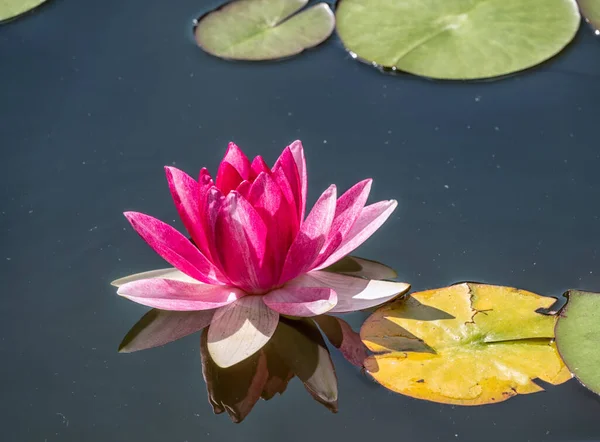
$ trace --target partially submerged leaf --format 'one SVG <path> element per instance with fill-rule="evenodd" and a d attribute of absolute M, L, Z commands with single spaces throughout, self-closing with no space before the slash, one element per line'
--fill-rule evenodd
<path fill-rule="evenodd" d="M 586 21 L 592 26 L 595 31 L 596 35 L 600 35 L 600 0 L 577 0 L 579 4 L 580 9 Z"/>
<path fill-rule="evenodd" d="M 573 39 L 580 23 L 580 17 L 575 0 L 430 0 L 426 2 L 419 0 L 341 0 L 336 10 L 337 31 L 346 48 L 358 57 L 383 67 L 396 69 L 422 76 L 440 79 L 478 79 L 505 75 L 537 65 L 558 53 Z"/>
<path fill-rule="evenodd" d="M 379 354 L 366 358 L 365 368 L 380 384 L 394 391 L 417 398 L 458 405 L 479 405 L 503 401 L 517 394 L 526 394 L 544 390 L 533 380 L 538 379 L 556 385 L 566 381 L 572 377 L 558 354 L 553 340 L 556 317 L 536 312 L 551 306 L 556 299 L 513 288 L 472 283 L 463 283 L 444 288 L 415 293 L 380 309 L 365 322 L 361 330 L 361 338 L 370 350 Z"/>
<path fill-rule="evenodd" d="M 600 395 L 600 293 L 595 293 L 573 290 L 566 293 L 568 301 L 561 311 L 555 330 L 557 347 L 565 363 L 576 378 L 585 386 Z"/>
<path fill-rule="evenodd" d="M 0 22 L 16 17 L 28 11 L 37 7 L 47 0 L 0 0 Z"/>
<path fill-rule="evenodd" d="M 321 3 L 299 12 L 309 0 L 234 0 L 200 18 L 195 31 L 196 40 L 199 46 L 207 52 L 225 59 L 252 60 L 269 60 L 287 57 L 297 54 L 306 49 L 316 46 L 326 40 L 334 29 L 335 23 L 334 15 L 327 4 Z"/>
<path fill-rule="evenodd" d="M 379 262 L 362 258 L 351 256 L 347 256 L 328 267 L 323 269 L 323 271 L 346 274 L 345 275 L 362 277 L 368 279 L 376 279 L 380 280 L 395 279 L 398 275 L 395 270 Z"/>
<path fill-rule="evenodd" d="M 362 368 L 364 361 L 368 355 L 366 346 L 362 342 L 358 333 L 354 331 L 348 323 L 340 318 L 334 316 L 324 315 L 313 317 L 313 319 L 332 345 L 339 349 L 342 354 L 349 362 L 358 367 Z"/>
<path fill-rule="evenodd" d="M 203 329 L 209 325 L 214 314 L 214 310 L 195 311 L 167 311 L 156 309 L 152 309 L 143 316 L 130 330 L 123 339 L 119 347 L 119 352 L 124 353 L 128 353 L 164 345 L 179 339 Z"/>

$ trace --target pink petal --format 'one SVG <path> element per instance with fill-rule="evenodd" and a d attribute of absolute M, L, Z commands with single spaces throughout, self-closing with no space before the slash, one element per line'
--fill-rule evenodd
<path fill-rule="evenodd" d="M 372 180 L 367 179 L 358 183 L 348 190 L 337 200 L 335 215 L 327 241 L 317 261 L 317 265 L 325 260 L 340 246 L 357 219 L 365 205 L 371 188 Z"/>
<path fill-rule="evenodd" d="M 279 319 L 279 314 L 265 305 L 261 296 L 247 296 L 221 309 L 216 312 L 208 332 L 208 350 L 213 361 L 219 366 L 224 368 L 232 366 L 251 356 L 262 348 L 269 340 L 276 330 Z"/>
<path fill-rule="evenodd" d="M 363 367 L 364 360 L 368 357 L 367 349 L 360 337 L 359 333 L 355 332 L 347 322 L 338 317 L 325 315 L 313 318 L 327 337 L 331 344 L 338 348 L 342 354 L 349 362 L 358 367 Z"/>
<path fill-rule="evenodd" d="M 194 279 L 209 284 L 222 284 L 226 279 L 216 267 L 184 236 L 172 227 L 153 217 L 137 212 L 125 212 L 124 214 L 138 234 L 164 259 L 172 265 Z"/>
<path fill-rule="evenodd" d="M 298 168 L 294 157 L 289 147 L 286 147 L 276 162 L 273 168 L 273 172 L 277 177 L 276 181 L 281 187 L 289 201 L 296 209 L 296 216 L 299 222 L 302 220 L 303 213 L 301 214 L 303 199 L 302 193 L 303 189 L 303 184 L 300 177 Z M 289 189 L 289 195 L 286 195 L 287 191 L 282 188 L 286 187 Z"/>
<path fill-rule="evenodd" d="M 207 250 L 207 240 L 203 226 L 203 222 L 200 209 L 200 183 L 182 171 L 173 167 L 166 166 L 165 170 L 172 197 L 180 217 L 184 225 L 190 234 L 196 245 L 206 254 Z"/>
<path fill-rule="evenodd" d="M 210 242 L 209 238 L 212 234 L 210 225 L 207 222 L 206 214 L 209 194 L 211 189 L 215 187 L 214 183 L 207 169 L 203 167 L 200 172 L 198 180 L 199 186 L 199 194 L 197 211 L 200 215 L 204 237 L 199 239 L 202 241 L 195 240 L 197 246 L 203 253 L 206 257 L 210 259 L 214 256 L 210 249 Z"/>
<path fill-rule="evenodd" d="M 310 269 L 323 246 L 328 236 L 335 212 L 336 196 L 336 188 L 333 184 L 324 192 L 318 200 L 302 225 L 288 252 L 280 280 L 280 284 L 286 283 L 285 282 Z"/>
<path fill-rule="evenodd" d="M 264 303 L 270 308 L 284 315 L 300 317 L 309 317 L 324 314 L 333 308 L 337 302 L 337 296 L 334 290 L 326 288 L 286 287 L 271 292 L 263 297 Z"/>
<path fill-rule="evenodd" d="M 228 144 L 228 148 L 224 157 L 222 161 L 228 163 L 234 167 L 240 176 L 244 179 L 249 179 L 251 171 L 251 165 L 249 160 L 239 147 L 235 143 L 231 142 Z"/>
<path fill-rule="evenodd" d="M 246 295 L 241 290 L 227 286 L 190 283 L 168 279 L 152 278 L 154 279 L 139 280 L 122 285 L 116 292 L 120 295 L 140 304 L 164 310 L 179 311 L 193 311 L 213 309 L 227 305 Z"/>
<path fill-rule="evenodd" d="M 351 229 L 345 237 L 339 247 L 324 261 L 316 266 L 314 270 L 322 269 L 334 263 L 353 251 L 371 236 L 388 218 L 397 206 L 397 201 L 392 200 L 388 201 L 383 201 L 364 207 Z"/>
<path fill-rule="evenodd" d="M 124 353 L 128 353 L 161 346 L 179 339 L 201 330 L 209 325 L 215 310 L 191 311 L 182 312 L 176 311 L 169 311 L 154 309 L 144 315 L 127 334 L 119 347 L 119 352 Z"/>
<path fill-rule="evenodd" d="M 252 160 L 251 168 L 250 179 L 253 180 L 262 172 L 269 174 L 271 174 L 271 170 L 261 156 L 257 156 Z"/>
<path fill-rule="evenodd" d="M 215 231 L 216 250 L 219 256 L 224 272 L 233 284 L 251 293 L 264 286 L 264 279 L 270 277 L 261 273 L 261 269 L 265 258 L 267 229 L 264 222 L 254 208 L 240 195 L 236 191 L 232 191 L 226 198 L 217 216 Z"/>
<path fill-rule="evenodd" d="M 279 187 L 267 173 L 261 172 L 253 183 L 249 192 L 247 200 L 256 210 L 264 222 L 268 233 L 266 237 L 267 244 L 266 261 L 263 266 L 264 271 L 269 272 L 271 277 L 267 278 L 269 281 L 268 286 L 277 284 L 286 256 L 288 250 L 293 240 L 293 232 L 288 221 L 290 216 L 294 216 L 290 212 L 291 209 L 283 196 Z"/>
<path fill-rule="evenodd" d="M 211 262 L 223 272 L 223 267 L 220 261 L 216 246 L 216 224 L 218 215 L 225 200 L 225 198 L 221 192 L 216 186 L 212 186 L 207 190 L 204 203 L 203 212 L 203 223 L 208 243 L 207 246 L 211 256 Z M 229 283 L 229 279 L 227 279 L 227 283 Z"/>
<path fill-rule="evenodd" d="M 166 268 L 164 269 L 158 269 L 139 273 L 120 278 L 111 282 L 111 284 L 117 288 L 127 283 L 144 279 L 159 278 L 176 280 L 193 283 L 198 283 L 195 279 L 174 268 Z"/>
<path fill-rule="evenodd" d="M 227 195 L 231 191 L 237 188 L 239 184 L 243 181 L 243 177 L 237 171 L 234 166 L 226 162 L 222 162 L 219 167 L 219 168 L 216 180 L 216 185 L 219 190 L 225 195 Z"/>
<path fill-rule="evenodd" d="M 250 191 L 251 185 L 252 185 L 250 181 L 246 180 L 245 180 L 240 183 L 236 189 L 237 192 L 245 198 L 248 199 L 248 195 Z"/>
<path fill-rule="evenodd" d="M 312 271 L 289 282 L 285 287 L 323 287 L 332 289 L 337 293 L 338 301 L 336 305 L 330 311 L 330 313 L 342 313 L 362 310 L 374 307 L 405 293 L 410 289 L 410 285 L 402 282 L 396 282 L 376 280 L 371 280 L 334 273 L 322 271 Z"/>
<path fill-rule="evenodd" d="M 308 184 L 307 177 L 307 170 L 305 158 L 303 148 L 301 141 L 296 140 L 289 146 L 295 162 L 298 171 L 298 175 L 300 179 L 300 187 L 301 191 L 300 194 L 301 198 L 300 205 L 300 220 L 303 221 L 305 214 L 306 204 Z"/>

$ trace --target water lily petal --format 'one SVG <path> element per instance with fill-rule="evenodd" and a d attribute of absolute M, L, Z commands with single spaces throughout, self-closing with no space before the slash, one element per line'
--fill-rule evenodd
<path fill-rule="evenodd" d="M 301 199 L 299 207 L 300 211 L 299 213 L 301 222 L 304 219 L 306 206 L 307 192 L 308 188 L 307 171 L 305 157 L 301 141 L 296 140 L 289 146 L 297 168 L 300 181 L 300 195 Z"/>
<path fill-rule="evenodd" d="M 235 286 L 241 287 L 250 293 L 264 286 L 264 281 L 270 277 L 260 271 L 265 258 L 267 230 L 265 224 L 260 216 L 250 203 L 235 191 L 232 191 L 226 198 L 217 216 L 215 231 L 216 248 L 224 271 Z"/>
<path fill-rule="evenodd" d="M 250 179 L 253 180 L 262 172 L 269 174 L 271 174 L 271 170 L 262 157 L 263 156 L 256 156 L 253 160 L 251 166 Z"/>
<path fill-rule="evenodd" d="M 196 280 L 209 284 L 222 284 L 226 279 L 218 269 L 188 239 L 171 226 L 153 217 L 137 212 L 125 212 L 124 214 L 138 234 L 164 259 L 172 265 Z"/>
<path fill-rule="evenodd" d="M 232 164 L 226 162 L 222 162 L 219 167 L 219 168 L 216 180 L 216 186 L 225 196 L 231 191 L 237 188 L 240 183 L 245 179 L 241 176 Z"/>
<path fill-rule="evenodd" d="M 277 328 L 279 318 L 279 314 L 265 305 L 261 296 L 246 296 L 231 304 L 218 310 L 214 316 L 208 332 L 208 349 L 211 357 L 217 365 L 224 368 L 232 366 L 256 353 L 267 343 Z"/>
<path fill-rule="evenodd" d="M 290 214 L 290 208 L 279 187 L 267 173 L 261 172 L 253 183 L 249 192 L 247 200 L 253 206 L 264 222 L 268 233 L 266 237 L 267 249 L 262 272 L 270 275 L 264 283 L 270 286 L 277 284 L 289 248 L 293 239 L 293 233 L 288 222 Z"/>
<path fill-rule="evenodd" d="M 180 217 L 185 227 L 195 243 L 206 256 L 207 252 L 207 238 L 203 226 L 202 213 L 200 210 L 200 191 L 201 187 L 200 183 L 181 170 L 173 167 L 166 166 L 165 170 L 172 197 Z"/>
<path fill-rule="evenodd" d="M 273 167 L 273 171 L 279 178 L 280 182 L 278 182 L 279 185 L 285 187 L 283 176 L 291 194 L 291 198 L 288 200 L 296 210 L 296 218 L 300 223 L 302 219 L 301 211 L 303 202 L 302 197 L 303 183 L 301 179 L 294 155 L 293 155 L 289 146 L 285 148 Z M 286 193 L 284 190 L 284 196 Z"/>
<path fill-rule="evenodd" d="M 366 179 L 356 184 L 342 195 L 336 202 L 336 210 L 334 218 L 328 238 L 316 262 L 318 264 L 324 261 L 340 246 L 357 219 L 360 215 L 369 195 L 372 183 L 372 179 Z"/>
<path fill-rule="evenodd" d="M 193 311 L 213 309 L 227 305 L 243 297 L 245 293 L 239 289 L 227 286 L 196 283 L 190 283 L 169 279 L 154 278 L 129 282 L 119 287 L 117 294 L 143 305 L 164 310 L 177 311 Z"/>
<path fill-rule="evenodd" d="M 248 199 L 248 195 L 250 191 L 251 185 L 252 185 L 250 181 L 246 180 L 245 180 L 240 183 L 236 189 L 237 192 L 245 198 Z"/>
<path fill-rule="evenodd" d="M 263 297 L 264 303 L 270 308 L 284 315 L 302 317 L 309 317 L 323 314 L 332 309 L 337 304 L 337 296 L 335 291 L 328 288 L 314 287 L 283 287 L 283 288 L 272 291 Z"/>
<path fill-rule="evenodd" d="M 289 250 L 286 259 L 279 283 L 283 283 L 308 270 L 313 264 L 324 244 L 328 236 L 335 212 L 336 196 L 336 188 L 334 184 L 324 192 L 318 200 L 302 225 Z"/>
<path fill-rule="evenodd" d="M 143 316 L 132 328 L 127 334 L 119 346 L 119 352 L 124 353 L 128 353 L 161 346 L 179 339 L 201 330 L 209 325 L 214 314 L 214 310 L 193 311 L 168 311 L 156 309 L 152 309 Z"/>
<path fill-rule="evenodd" d="M 313 270 L 318 270 L 326 267 L 334 263 L 353 251 L 371 236 L 388 218 L 397 206 L 397 201 L 393 200 L 383 201 L 364 207 L 351 229 L 347 234 L 338 248 L 324 261 L 316 266 Z"/>
<path fill-rule="evenodd" d="M 411 286 L 407 283 L 376 280 L 371 280 L 340 274 L 322 271 L 313 271 L 303 275 L 291 281 L 285 286 L 304 287 L 327 287 L 336 291 L 338 298 L 336 306 L 331 309 L 329 313 L 340 313 L 349 312 L 371 308 L 388 301 L 407 292 Z"/>
<path fill-rule="evenodd" d="M 394 269 L 379 262 L 349 255 L 348 255 L 328 267 L 322 270 L 326 271 L 345 274 L 351 276 L 355 276 L 370 279 L 394 279 L 398 277 L 397 273 Z"/>
<path fill-rule="evenodd" d="M 216 223 L 218 215 L 225 200 L 225 198 L 221 192 L 216 186 L 212 186 L 207 190 L 203 212 L 204 214 L 203 221 L 208 243 L 208 247 L 211 255 L 211 260 L 221 271 L 223 268 L 217 252 L 216 235 Z"/>
<path fill-rule="evenodd" d="M 175 280 L 192 283 L 198 283 L 195 279 L 190 277 L 179 270 L 175 268 L 166 268 L 164 269 L 158 269 L 139 273 L 120 278 L 111 282 L 111 286 L 119 287 L 127 283 L 143 279 L 159 278 Z"/>
<path fill-rule="evenodd" d="M 249 179 L 251 170 L 251 164 L 248 158 L 238 146 L 235 143 L 231 142 L 228 144 L 228 148 L 224 157 L 221 163 L 228 163 L 235 168 L 239 175 L 244 179 Z"/>

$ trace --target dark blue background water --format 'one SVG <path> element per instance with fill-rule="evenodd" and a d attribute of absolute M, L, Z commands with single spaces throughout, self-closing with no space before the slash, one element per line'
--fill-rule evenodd
<path fill-rule="evenodd" d="M 0 276 L 3 288 L 0 297 L 0 420 L 3 441 L 145 441 L 215 441 L 396 440 L 400 441 L 459 440 L 600 440 L 600 400 L 573 381 L 539 394 L 524 396 L 493 406 L 463 408 L 418 401 L 389 392 L 368 380 L 334 353 L 340 384 L 340 413 L 335 416 L 313 401 L 296 380 L 283 397 L 260 403 L 242 425 L 211 413 L 201 375 L 197 335 L 161 348 L 129 355 L 115 352 L 120 339 L 145 309 L 116 296 L 111 279 L 165 265 L 130 229 L 120 212 L 138 209 L 179 226 L 163 174 L 163 165 L 174 164 L 194 175 L 204 165 L 214 170 L 231 139 L 253 155 L 262 153 L 271 163 L 286 144 L 299 137 L 304 143 L 308 159 L 311 202 L 333 181 L 341 190 L 366 177 L 375 178 L 372 201 L 396 197 L 401 204 L 396 214 L 357 254 L 389 263 L 416 290 L 438 287 L 464 279 L 521 287 L 556 297 L 570 287 L 600 291 L 600 147 L 598 143 L 600 100 L 600 42 L 585 25 L 569 49 L 541 68 L 497 82 L 438 83 L 411 77 L 391 77 L 350 59 L 336 37 L 315 50 L 285 62 L 258 64 L 231 63 L 209 57 L 193 44 L 192 19 L 216 5 L 219 1 L 93 1 L 55 0 L 30 15 L 0 27 Z"/>

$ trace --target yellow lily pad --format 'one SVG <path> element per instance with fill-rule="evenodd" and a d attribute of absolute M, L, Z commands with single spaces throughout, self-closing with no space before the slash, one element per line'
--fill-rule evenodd
<path fill-rule="evenodd" d="M 365 359 L 365 367 L 375 380 L 390 390 L 413 397 L 443 403 L 461 405 L 479 405 L 500 402 L 519 394 L 528 394 L 544 390 L 535 380 L 539 379 L 547 383 L 558 385 L 570 379 L 571 375 L 558 354 L 554 341 L 555 316 L 537 312 L 553 305 L 556 299 L 513 288 L 472 283 L 463 283 L 448 287 L 415 293 L 378 310 L 362 325 L 361 338 L 370 350 L 378 354 Z"/>

